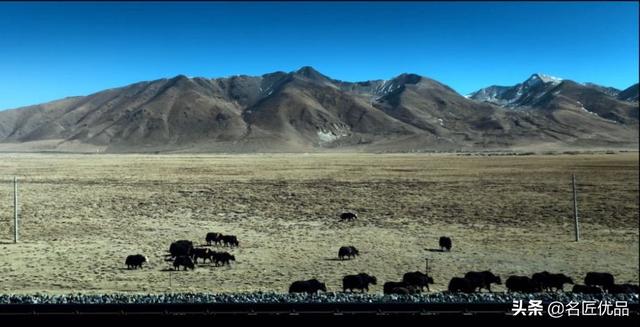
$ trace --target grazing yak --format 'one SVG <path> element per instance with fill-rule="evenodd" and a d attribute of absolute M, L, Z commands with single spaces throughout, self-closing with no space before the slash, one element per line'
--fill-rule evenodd
<path fill-rule="evenodd" d="M 139 254 L 135 254 L 137 255 L 130 255 L 126 257 L 125 264 L 126 265 L 128 269 L 133 269 L 142 268 L 142 264 L 148 262 L 148 260 L 146 256 Z"/>
<path fill-rule="evenodd" d="M 206 260 L 210 258 L 210 250 L 205 248 L 194 248 L 191 253 L 191 256 L 195 264 L 197 264 L 197 260 L 198 258 L 202 258 L 203 263 L 206 263 Z"/>
<path fill-rule="evenodd" d="M 564 291 L 564 284 L 572 284 L 573 286 L 574 282 L 573 279 L 561 273 L 559 274 L 551 274 L 549 275 L 545 286 L 550 290 L 560 291 Z"/>
<path fill-rule="evenodd" d="M 311 279 L 304 281 L 296 281 L 291 284 L 289 289 L 289 293 L 303 293 L 314 294 L 320 291 L 326 292 L 327 291 L 325 283 L 322 283 L 316 279 Z"/>
<path fill-rule="evenodd" d="M 386 282 L 383 286 L 383 293 L 386 294 L 415 294 L 420 293 L 420 290 L 417 288 L 404 282 Z"/>
<path fill-rule="evenodd" d="M 351 212 L 345 212 L 340 215 L 341 220 L 346 221 L 350 221 L 354 220 L 358 218 L 356 214 Z"/>
<path fill-rule="evenodd" d="M 351 246 L 344 246 L 339 248 L 338 255 L 339 259 L 343 260 L 346 257 L 348 259 L 354 258 L 359 255 L 359 252 L 355 247 Z"/>
<path fill-rule="evenodd" d="M 538 273 L 534 273 L 531 278 L 533 283 L 542 290 L 549 291 L 564 291 L 564 284 L 574 284 L 573 280 L 569 277 L 563 274 L 553 274 L 545 271 Z"/>
<path fill-rule="evenodd" d="M 445 236 L 441 236 L 439 240 L 439 246 L 441 250 L 445 249 L 446 251 L 450 251 L 452 247 L 452 242 L 451 238 Z"/>
<path fill-rule="evenodd" d="M 409 272 L 404 274 L 402 281 L 409 285 L 414 286 L 422 290 L 426 287 L 429 292 L 429 284 L 434 284 L 433 278 L 419 271 Z"/>
<path fill-rule="evenodd" d="M 472 271 L 465 274 L 464 278 L 470 281 L 472 286 L 476 290 L 481 291 L 484 287 L 491 293 L 491 284 L 494 283 L 498 285 L 502 285 L 500 277 L 495 275 L 491 271 L 486 271 L 476 272 Z"/>
<path fill-rule="evenodd" d="M 343 281 L 343 292 L 346 292 L 348 290 L 353 291 L 354 289 L 361 290 L 363 293 L 368 290 L 369 284 L 376 285 L 377 281 L 376 276 L 371 276 L 365 273 L 361 273 L 357 275 L 350 275 L 344 276 Z"/>
<path fill-rule="evenodd" d="M 628 284 L 615 284 L 606 288 L 607 292 L 611 294 L 618 294 L 639 293 L 639 287 L 638 285 Z"/>
<path fill-rule="evenodd" d="M 419 294 L 420 290 L 417 288 L 410 285 L 407 285 L 403 287 L 395 287 L 385 290 L 385 294 L 407 295 Z"/>
<path fill-rule="evenodd" d="M 448 291 L 456 293 L 459 292 L 467 293 L 471 293 L 475 292 L 476 288 L 471 280 L 470 280 L 466 278 L 457 277 L 453 277 L 450 281 L 448 285 Z"/>
<path fill-rule="evenodd" d="M 590 286 L 575 284 L 572 289 L 573 294 L 574 293 L 593 294 L 599 294 L 603 293 L 602 289 L 598 287 L 594 286 Z"/>
<path fill-rule="evenodd" d="M 506 280 L 505 285 L 509 293 L 510 292 L 533 293 L 542 292 L 542 288 L 538 285 L 530 278 L 527 276 L 511 276 Z"/>
<path fill-rule="evenodd" d="M 220 233 L 210 232 L 208 234 L 207 232 L 205 239 L 208 245 L 212 245 L 212 243 L 215 243 L 217 245 L 221 243 L 222 241 L 222 236 L 224 236 Z"/>
<path fill-rule="evenodd" d="M 397 287 L 392 289 L 385 293 L 384 294 L 406 295 L 410 295 L 420 293 L 416 289 L 411 286 L 407 286 L 409 287 Z"/>
<path fill-rule="evenodd" d="M 239 246 L 239 242 L 236 236 L 232 235 L 223 235 L 221 238 L 224 246 L 236 247 Z"/>
<path fill-rule="evenodd" d="M 584 284 L 588 286 L 598 286 L 606 289 L 610 287 L 615 284 L 614 278 L 612 274 L 608 273 L 588 272 L 584 279 Z"/>
<path fill-rule="evenodd" d="M 543 272 L 534 273 L 531 278 L 534 284 L 535 284 L 544 290 L 547 289 L 546 284 L 548 277 L 551 274 L 547 271 L 543 271 Z"/>
<path fill-rule="evenodd" d="M 174 242 L 170 245 L 169 252 L 171 257 L 174 258 L 180 256 L 191 256 L 194 246 L 193 247 L 193 242 L 186 240 L 181 240 Z"/>
<path fill-rule="evenodd" d="M 190 269 L 194 270 L 195 266 L 190 256 L 177 256 L 173 263 L 174 269 L 175 270 L 180 270 L 180 266 L 184 267 L 184 270 Z"/>
<path fill-rule="evenodd" d="M 230 261 L 234 261 L 236 260 L 235 256 L 230 254 L 226 252 L 220 252 L 210 251 L 209 254 L 209 258 L 211 262 L 215 263 L 216 266 L 225 265 L 230 265 Z"/>

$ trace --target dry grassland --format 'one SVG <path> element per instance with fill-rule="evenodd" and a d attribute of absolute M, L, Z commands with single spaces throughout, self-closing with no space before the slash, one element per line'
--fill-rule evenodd
<path fill-rule="evenodd" d="M 381 292 L 383 282 L 399 280 L 404 272 L 424 269 L 424 258 L 429 257 L 436 290 L 444 290 L 450 277 L 463 275 L 466 271 L 489 269 L 505 278 L 511 274 L 529 274 L 543 270 L 563 272 L 580 281 L 587 271 L 610 271 L 622 282 L 638 282 L 639 214 L 638 153 L 613 154 L 505 156 L 470 156 L 427 154 L 139 155 L 0 154 L 0 293 L 136 292 L 197 291 L 217 292 L 286 291 L 290 281 L 315 277 L 326 282 L 330 290 L 340 290 L 342 275 L 363 272 L 375 275 L 380 282 L 370 291 Z M 171 241 L 187 238 L 203 244 L 205 233 L 211 231 L 238 235 L 241 247 L 231 251 L 239 260 L 230 267 L 215 267 L 205 264 L 190 272 L 171 272 L 163 257 Z M 21 243 L 12 245 L 12 175 L 20 177 Z M 573 243 L 571 172 L 577 174 L 583 241 Z M 146 254 L 152 262 L 141 270 L 125 270 L 124 257 L 136 253 Z M 352 261 L 337 261 L 337 249 L 343 245 L 355 245 L 363 255 Z M 433 252 L 441 235 L 453 237 L 452 253 Z M 361 219 L 351 223 L 338 222 L 338 214 L 345 210 L 355 210 Z"/>

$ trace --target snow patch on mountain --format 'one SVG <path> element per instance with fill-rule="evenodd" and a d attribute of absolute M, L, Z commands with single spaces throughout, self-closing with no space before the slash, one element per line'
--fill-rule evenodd
<path fill-rule="evenodd" d="M 576 101 L 576 103 L 580 106 L 580 110 L 595 116 L 599 118 L 607 121 L 613 123 L 618 124 L 618 122 L 614 120 L 607 119 L 600 116 L 600 115 L 595 112 L 588 110 L 580 101 Z"/>
<path fill-rule="evenodd" d="M 506 107 L 519 107 L 525 99 L 539 99 L 543 96 L 552 88 L 560 84 L 564 79 L 553 76 L 539 73 L 531 75 L 528 79 L 523 82 L 510 87 L 508 86 L 492 86 L 481 89 L 471 94 L 471 98 L 475 100 L 491 103 Z"/>
<path fill-rule="evenodd" d="M 393 92 L 394 91 L 401 87 L 401 85 L 394 80 L 387 81 L 385 80 L 375 91 L 376 94 L 381 97 Z"/>
<path fill-rule="evenodd" d="M 529 80 L 533 81 L 537 81 L 538 80 L 544 83 L 548 83 L 557 84 L 561 83 L 564 79 L 553 76 L 540 73 L 536 73 L 531 76 Z"/>
<path fill-rule="evenodd" d="M 320 141 L 320 143 L 329 143 L 337 139 L 339 137 L 332 132 L 328 131 L 318 131 L 317 134 Z"/>
<path fill-rule="evenodd" d="M 335 124 L 328 128 L 330 129 L 321 128 L 317 131 L 317 135 L 319 140 L 320 145 L 324 145 L 330 143 L 343 137 L 348 136 L 348 132 L 345 127 L 341 127 Z"/>

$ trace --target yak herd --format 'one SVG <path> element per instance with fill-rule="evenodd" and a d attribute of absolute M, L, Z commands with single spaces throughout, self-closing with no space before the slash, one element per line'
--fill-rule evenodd
<path fill-rule="evenodd" d="M 193 242 L 186 240 L 179 240 L 170 245 L 168 257 L 173 260 L 173 268 L 179 271 L 181 267 L 185 270 L 190 269 L 194 270 L 199 258 L 204 263 L 208 261 L 216 266 L 230 265 L 231 262 L 236 260 L 235 256 L 227 252 L 212 251 L 211 249 L 202 247 L 194 247 Z M 216 244 L 231 247 L 235 247 L 239 246 L 239 242 L 236 236 L 232 235 L 223 235 L 219 233 L 208 233 L 205 238 L 208 245 Z"/>
<path fill-rule="evenodd" d="M 572 292 L 577 293 L 595 294 L 607 292 L 612 294 L 627 293 L 639 293 L 639 286 L 632 284 L 615 284 L 614 276 L 609 273 L 593 272 L 587 273 L 584 279 L 584 285 L 575 284 L 573 279 L 561 273 L 557 274 L 544 271 L 528 276 L 509 276 L 504 283 L 508 292 L 532 293 L 545 292 L 557 292 L 564 291 L 564 284 L 573 284 Z M 174 270 L 187 269 L 194 269 L 199 259 L 205 264 L 207 260 L 216 266 L 230 265 L 230 261 L 235 261 L 235 256 L 227 252 L 212 251 L 208 248 L 200 247 L 194 247 L 193 241 L 179 240 L 170 244 L 168 256 L 173 262 Z M 484 289 L 491 293 L 491 284 L 502 285 L 502 279 L 489 271 L 472 271 L 467 273 L 462 277 L 453 277 L 448 284 L 448 291 L 455 293 L 459 292 L 468 293 L 480 292 Z M 383 294 L 397 294 L 401 295 L 416 294 L 429 289 L 429 284 L 434 284 L 433 278 L 419 271 L 405 273 L 400 281 L 396 282 L 390 281 L 383 284 Z M 377 285 L 377 277 L 364 273 L 360 273 L 356 275 L 347 275 L 342 278 L 342 292 L 353 291 L 367 292 L 370 285 Z M 321 291 L 327 292 L 326 284 L 316 279 L 294 281 L 289 288 L 289 293 L 305 293 L 314 294 Z M 237 236 L 211 232 L 206 234 L 205 239 L 208 246 L 220 245 L 232 248 L 240 246 Z M 143 263 L 148 263 L 147 257 L 140 254 L 127 256 L 124 264 L 130 269 L 141 268 Z M 341 246 L 338 251 L 339 260 L 352 259 L 361 254 L 354 246 Z M 451 238 L 444 236 L 439 239 L 440 251 L 451 251 L 452 245 Z M 348 212 L 339 216 L 344 221 L 351 221 L 358 218 L 356 214 Z"/>
<path fill-rule="evenodd" d="M 173 269 L 178 271 L 182 268 L 185 270 L 191 269 L 192 271 L 200 258 L 203 264 L 208 261 L 216 266 L 230 265 L 231 262 L 236 260 L 235 256 L 227 252 L 223 252 L 213 251 L 207 248 L 201 247 L 195 247 L 193 242 L 188 240 L 179 240 L 172 243 L 169 248 L 169 254 L 166 255 L 168 261 L 172 261 Z M 227 246 L 231 248 L 239 246 L 239 242 L 236 236 L 232 235 L 223 235 L 220 233 L 208 233 L 205 238 L 207 245 L 218 245 Z M 126 256 L 125 264 L 128 269 L 136 269 L 141 268 L 144 263 L 148 263 L 147 257 L 140 254 Z"/>
<path fill-rule="evenodd" d="M 557 292 L 564 291 L 564 284 L 575 284 L 571 278 L 563 274 L 556 274 L 545 272 L 535 273 L 531 278 L 527 276 L 511 276 L 504 282 L 508 292 L 532 293 L 547 292 Z M 615 284 L 613 275 L 609 273 L 588 272 L 584 280 L 585 285 L 574 285 L 571 292 L 578 293 L 598 294 L 606 292 L 611 294 L 632 293 L 639 293 L 639 286 L 632 284 Z M 502 285 L 501 278 L 488 271 L 476 271 L 467 272 L 464 277 L 453 277 L 448 284 L 448 291 L 452 293 L 469 293 L 480 292 L 484 289 L 491 292 L 491 284 Z M 383 294 L 390 294 L 407 295 L 421 293 L 425 288 L 429 291 L 429 284 L 434 284 L 433 278 L 419 271 L 404 273 L 402 280 L 398 282 L 386 282 L 383 286 Z M 344 276 L 342 286 L 343 292 L 358 290 L 362 292 L 367 292 L 370 285 L 376 285 L 377 281 L 376 277 L 365 273 Z M 319 291 L 327 292 L 326 284 L 315 279 L 303 281 L 297 281 L 291 284 L 289 293 L 306 293 L 313 294 Z"/>

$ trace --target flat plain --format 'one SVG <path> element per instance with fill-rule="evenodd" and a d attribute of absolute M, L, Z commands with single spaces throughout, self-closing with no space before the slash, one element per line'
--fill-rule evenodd
<path fill-rule="evenodd" d="M 196 291 L 211 292 L 286 291 L 291 281 L 316 277 L 326 283 L 330 291 L 340 291 L 343 275 L 364 272 L 377 276 L 379 282 L 370 292 L 381 292 L 383 282 L 400 280 L 404 272 L 424 270 L 427 257 L 435 283 L 431 290 L 445 290 L 449 279 L 471 270 L 490 270 L 506 279 L 508 275 L 542 271 L 563 272 L 580 282 L 587 271 L 609 271 L 621 282 L 638 283 L 639 273 L 639 163 L 637 151 L 611 154 L 507 155 L 496 156 L 447 154 L 297 154 L 217 155 L 0 154 L 0 293 L 99 293 L 122 292 L 151 293 Z M 207 231 L 238 235 L 240 247 L 229 250 L 238 260 L 228 268 L 202 264 L 193 271 L 170 271 L 171 264 L 163 259 L 172 240 L 189 239 L 201 245 Z M 20 243 L 12 244 L 12 176 L 19 177 Z M 576 173 L 582 240 L 575 243 L 573 231 L 571 173 Z M 145 253 L 151 261 L 141 270 L 127 270 L 123 262 L 127 254 Z M 337 252 L 341 245 L 354 245 L 362 254 L 354 260 L 338 261 Z M 452 252 L 436 252 L 440 235 L 453 238 Z M 338 216 L 343 211 L 357 211 L 359 219 L 353 222 L 340 222 Z"/>

